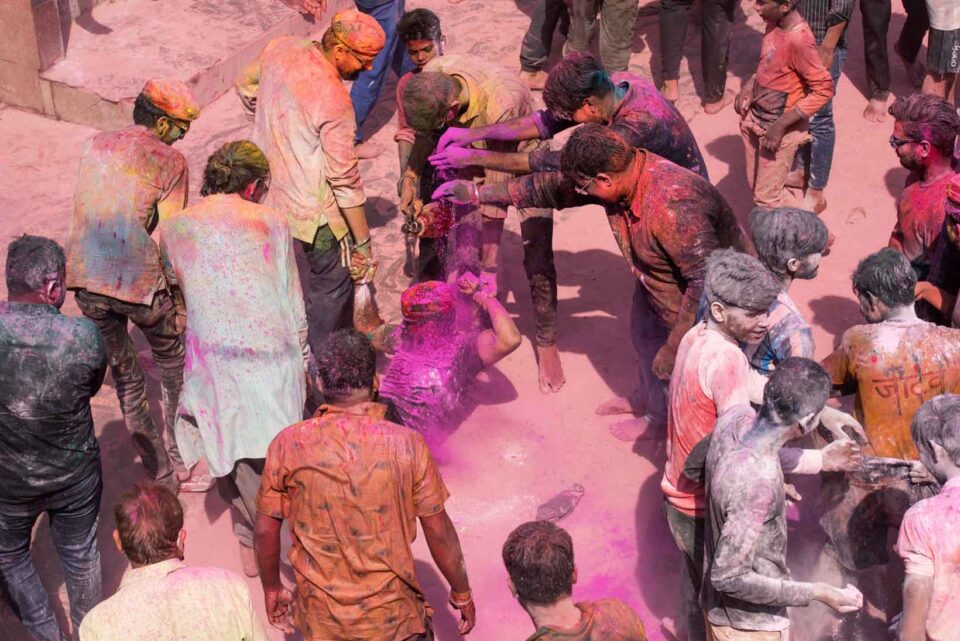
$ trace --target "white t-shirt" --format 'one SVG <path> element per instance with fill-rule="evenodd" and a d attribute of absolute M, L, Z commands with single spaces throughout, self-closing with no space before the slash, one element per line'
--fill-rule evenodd
<path fill-rule="evenodd" d="M 951 31 L 960 29 L 960 1 L 956 0 L 926 0 L 928 10 L 930 27 L 942 31 Z"/>

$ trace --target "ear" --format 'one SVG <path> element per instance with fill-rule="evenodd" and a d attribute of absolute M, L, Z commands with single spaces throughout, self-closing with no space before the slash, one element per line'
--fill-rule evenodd
<path fill-rule="evenodd" d="M 123 553 L 123 549 L 120 537 L 118 530 L 114 529 L 112 533 L 112 538 L 115 546 L 117 550 Z"/>
<path fill-rule="evenodd" d="M 951 460 L 947 452 L 943 446 L 938 443 L 930 441 L 930 452 L 932 456 L 932 462 L 937 464 L 944 460 Z"/>
<path fill-rule="evenodd" d="M 713 320 L 718 323 L 724 323 L 726 319 L 725 308 L 723 304 L 717 301 L 715 301 L 709 305 L 708 311 Z"/>
<path fill-rule="evenodd" d="M 380 378 L 379 373 L 376 373 L 373 380 L 371 391 L 371 398 L 375 398 L 379 390 L 380 384 Z"/>
<path fill-rule="evenodd" d="M 595 182 L 602 182 L 608 186 L 613 185 L 613 177 L 609 174 L 605 172 L 600 172 L 602 173 L 598 173 L 594 179 Z"/>
<path fill-rule="evenodd" d="M 260 184 L 258 180 L 254 180 L 254 181 L 250 183 L 243 189 L 241 193 L 241 197 L 247 201 L 256 202 L 258 189 Z"/>
<path fill-rule="evenodd" d="M 810 424 L 817 415 L 817 413 L 809 413 L 799 419 L 798 423 L 802 429 L 803 433 L 806 433 L 812 430 L 813 426 Z"/>
<path fill-rule="evenodd" d="M 800 267 L 801 261 L 797 258 L 791 258 L 787 260 L 786 266 L 787 272 L 792 275 L 796 273 Z"/>
<path fill-rule="evenodd" d="M 447 112 L 446 120 L 446 124 L 456 119 L 460 112 L 461 108 L 461 102 L 458 100 L 454 100 L 449 106 Z"/>
<path fill-rule="evenodd" d="M 442 55 L 443 51 L 445 48 L 447 44 L 447 39 L 445 35 L 441 35 L 441 36 L 438 42 L 439 47 L 438 48 L 438 53 Z"/>
<path fill-rule="evenodd" d="M 518 598 L 518 592 L 511 578 L 508 577 L 508 588 L 511 594 L 514 598 Z"/>
<path fill-rule="evenodd" d="M 578 580 L 578 570 L 576 566 L 576 564 L 573 569 L 571 580 L 571 584 L 576 584 Z"/>
<path fill-rule="evenodd" d="M 172 125 L 169 119 L 165 116 L 160 116 L 157 120 L 154 126 L 154 129 L 159 138 L 165 139 L 170 130 Z"/>
<path fill-rule="evenodd" d="M 177 549 L 181 560 L 185 559 L 184 558 L 185 546 L 185 541 L 187 533 L 185 529 L 181 529 L 178 534 L 177 545 Z"/>

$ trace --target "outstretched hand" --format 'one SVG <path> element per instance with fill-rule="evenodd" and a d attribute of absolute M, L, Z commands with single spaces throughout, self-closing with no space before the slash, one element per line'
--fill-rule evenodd
<path fill-rule="evenodd" d="M 435 167 L 442 170 L 455 169 L 461 169 L 472 166 L 476 164 L 474 157 L 475 150 L 462 147 L 451 146 L 443 151 L 439 151 L 429 156 L 429 162 Z"/>
<path fill-rule="evenodd" d="M 449 127 L 440 137 L 436 146 L 436 153 L 442 152 L 451 147 L 463 147 L 474 142 L 470 128 L 460 127 Z"/>
<path fill-rule="evenodd" d="M 433 192 L 432 197 L 433 200 L 445 199 L 454 204 L 461 205 L 473 205 L 478 204 L 475 199 L 477 192 L 476 186 L 473 182 L 465 180 L 454 180 L 443 183 Z"/>

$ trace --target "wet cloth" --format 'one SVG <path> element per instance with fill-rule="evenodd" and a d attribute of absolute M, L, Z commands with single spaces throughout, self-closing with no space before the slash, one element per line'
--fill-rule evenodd
<path fill-rule="evenodd" d="M 293 540 L 289 555 L 297 580 L 296 620 L 307 641 L 335 639 L 403 639 L 426 631 L 423 593 L 416 576 L 411 545 L 417 534 L 416 518 L 440 514 L 449 495 L 422 437 L 412 430 L 384 420 L 385 406 L 375 403 L 362 403 L 346 408 L 322 406 L 314 417 L 283 430 L 270 445 L 258 500 L 258 512 L 289 521 Z"/>
<path fill-rule="evenodd" d="M 13 303 L 0 303 L 0 503 L 27 503 L 67 491 L 100 474 L 100 451 L 95 435 L 90 400 L 99 390 L 106 372 L 107 358 L 104 342 L 95 325 L 89 319 L 64 316 L 52 305 Z"/>
<path fill-rule="evenodd" d="M 768 311 L 768 319 L 769 327 L 763 339 L 758 343 L 744 346 L 744 350 L 752 368 L 764 375 L 770 375 L 779 363 L 789 357 L 813 358 L 815 347 L 811 328 L 792 300 L 786 292 L 780 292 Z"/>
<path fill-rule="evenodd" d="M 641 76 L 626 72 L 614 73 L 612 77 L 616 92 L 623 92 L 623 96 L 617 108 L 611 116 L 610 127 L 633 147 L 647 150 L 696 173 L 708 180 L 706 165 L 693 134 L 685 119 L 674 106 L 659 93 L 653 83 Z M 534 112 L 534 120 L 542 138 L 547 139 L 566 129 L 578 125 L 575 121 L 558 117 L 545 109 Z M 560 170 L 561 150 L 546 150 L 531 158 L 532 168 L 539 171 Z"/>
<path fill-rule="evenodd" d="M 253 602 L 245 581 L 235 573 L 215 567 L 191 567 L 176 558 L 137 568 L 129 568 L 124 574 L 117 592 L 90 611 L 80 625 L 79 636 L 81 641 L 209 641 L 215 639 L 238 641 L 267 641 L 268 636 L 254 612 Z"/>
<path fill-rule="evenodd" d="M 906 574 L 933 578 L 933 592 L 927 617 L 926 634 L 929 641 L 957 641 L 957 626 L 956 615 L 960 608 L 960 539 L 957 535 L 960 530 L 960 478 L 954 478 L 946 483 L 939 495 L 920 501 L 909 510 L 903 520 L 896 549 L 904 561 Z"/>
<path fill-rule="evenodd" d="M 831 376 L 834 387 L 844 393 L 856 392 L 855 413 L 865 430 L 869 443 L 866 454 L 917 461 L 918 453 L 910 434 L 910 423 L 915 413 L 924 402 L 941 394 L 960 392 L 960 332 L 917 319 L 890 320 L 875 324 L 854 326 L 845 332 L 839 347 L 821 363 Z"/>
<path fill-rule="evenodd" d="M 379 394 L 393 403 L 404 425 L 426 436 L 437 435 L 457 426 L 463 420 L 464 394 L 484 367 L 478 351 L 476 333 L 467 333 L 419 344 L 407 340 L 402 342 L 381 382 Z"/>
<path fill-rule="evenodd" d="M 706 499 L 703 485 L 683 475 L 684 465 L 693 448 L 714 429 L 719 414 L 736 405 L 750 404 L 750 366 L 739 345 L 719 332 L 707 328 L 705 321 L 689 329 L 680 344 L 669 388 L 667 460 L 661 486 L 668 503 L 684 515 L 703 518 Z"/>
<path fill-rule="evenodd" d="M 542 626 L 526 641 L 646 641 L 647 638 L 643 624 L 637 614 L 628 606 L 618 599 L 603 599 L 598 601 L 577 603 L 576 607 L 581 610 L 581 620 L 575 628 L 562 630 Z"/>
<path fill-rule="evenodd" d="M 246 69 L 237 83 L 237 91 L 248 111 L 254 110 L 253 140 L 267 156 L 271 171 L 271 187 L 263 203 L 287 216 L 292 236 L 308 244 L 313 243 L 318 230 L 328 224 L 337 240 L 344 238 L 349 230 L 340 210 L 363 205 L 365 201 L 357 154 L 354 148 L 356 125 L 353 105 L 336 69 L 324 56 L 319 43 L 291 36 L 276 38 L 266 46 L 259 58 Z"/>
<path fill-rule="evenodd" d="M 302 418 L 305 389 L 305 359 L 309 353 L 304 303 L 296 267 L 289 228 L 283 215 L 266 206 L 246 201 L 237 194 L 215 194 L 171 217 L 160 226 L 159 235 L 164 261 L 170 265 L 170 277 L 183 292 L 187 309 L 185 375 L 176 428 L 180 452 L 189 467 L 205 456 L 214 477 L 229 475 L 238 460 L 263 458 L 274 435 Z"/>
<path fill-rule="evenodd" d="M 741 630 L 780 631 L 788 629 L 790 624 L 786 607 L 808 606 L 812 598 L 812 584 L 792 581 L 786 563 L 787 532 L 784 481 L 779 457 L 775 454 L 764 454 L 743 443 L 741 438 L 750 428 L 755 416 L 749 405 L 731 409 L 719 417 L 708 451 L 706 466 L 707 496 L 705 570 L 700 601 L 710 626 L 724 626 Z"/>
<path fill-rule="evenodd" d="M 926 280 L 930 270 L 933 254 L 940 237 L 946 213 L 947 197 L 947 188 L 953 183 L 960 181 L 957 174 L 948 173 L 936 181 L 926 184 L 922 182 L 919 172 L 911 172 L 902 191 L 897 199 L 897 221 L 892 231 L 888 245 L 904 254 L 914 268 L 919 280 Z"/>
<path fill-rule="evenodd" d="M 79 289 L 133 303 L 150 306 L 157 291 L 165 288 L 158 247 L 150 236 L 162 216 L 185 207 L 188 190 L 188 172 L 186 160 L 180 152 L 163 143 L 146 127 L 135 125 L 118 131 L 99 133 L 87 145 L 81 158 L 69 237 L 66 246 L 68 288 Z"/>

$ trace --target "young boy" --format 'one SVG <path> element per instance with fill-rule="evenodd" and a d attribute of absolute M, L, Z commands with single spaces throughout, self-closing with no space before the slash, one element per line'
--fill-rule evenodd
<path fill-rule="evenodd" d="M 591 602 L 574 603 L 572 596 L 572 586 L 578 580 L 571 537 L 566 531 L 549 521 L 532 521 L 521 525 L 511 532 L 502 549 L 502 557 L 509 575 L 509 588 L 531 618 L 538 631 L 529 638 L 541 641 L 646 641 L 646 635 L 642 622 L 633 610 L 618 599 L 604 599 Z"/>
<path fill-rule="evenodd" d="M 960 395 L 945 394 L 925 403 L 915 414 L 911 424 L 911 434 L 924 465 L 943 486 L 939 495 L 921 501 L 908 510 L 901 525 L 897 549 L 905 564 L 906 576 L 903 593 L 904 606 L 899 641 L 944 641 L 958 638 L 956 614 L 960 609 L 960 520 Z"/>
<path fill-rule="evenodd" d="M 798 147 L 811 139 L 806 130 L 809 119 L 828 103 L 834 93 L 833 79 L 821 61 L 812 32 L 800 14 L 793 9 L 798 0 L 757 0 L 757 10 L 768 26 L 762 41 L 760 60 L 756 75 L 745 83 L 735 102 L 736 111 L 741 117 L 741 133 L 745 147 L 748 180 L 757 206 L 772 208 L 793 204 L 794 197 L 784 188 Z"/>

